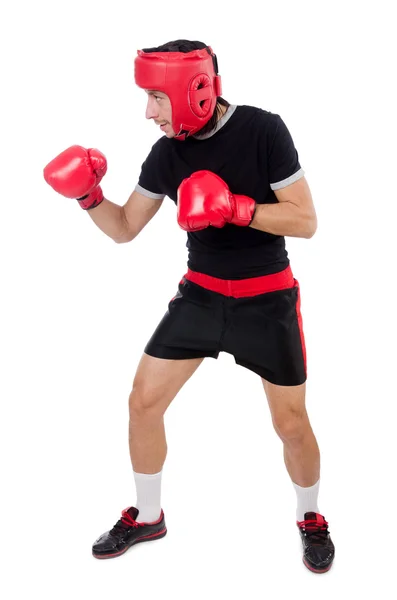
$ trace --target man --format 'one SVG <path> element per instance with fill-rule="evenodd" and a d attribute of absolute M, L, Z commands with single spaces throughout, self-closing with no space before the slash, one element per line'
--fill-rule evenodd
<path fill-rule="evenodd" d="M 160 208 L 166 195 L 177 204 L 177 222 L 187 232 L 189 253 L 188 269 L 162 320 L 146 346 L 137 370 L 129 400 L 130 420 L 130 452 L 137 493 L 136 504 L 122 511 L 122 517 L 111 530 L 100 536 L 93 545 L 93 554 L 97 559 L 118 556 L 136 543 L 163 537 L 167 532 L 160 500 L 162 470 L 167 450 L 163 417 L 169 404 L 206 357 L 217 358 L 221 351 L 232 353 L 236 362 L 260 376 L 268 401 L 275 430 L 283 442 L 285 463 L 297 494 L 297 523 L 304 547 L 303 563 L 311 570 L 320 573 L 330 570 L 334 557 L 334 547 L 329 534 L 328 525 L 317 506 L 320 474 L 319 450 L 305 407 L 306 355 L 300 308 L 299 284 L 292 274 L 283 236 L 310 238 L 316 232 L 317 222 L 310 191 L 289 131 L 279 115 L 252 106 L 232 106 L 221 97 L 221 84 L 216 57 L 211 48 L 200 42 L 177 40 L 160 47 L 141 50 L 135 60 L 135 81 L 148 95 L 146 117 L 153 120 L 165 134 L 154 145 L 143 165 L 137 186 L 123 208 L 105 199 L 99 184 L 107 169 L 105 156 L 97 150 L 73 146 L 59 155 L 44 170 L 45 179 L 62 195 L 77 199 L 98 227 L 117 242 L 127 242 L 135 238 Z"/>

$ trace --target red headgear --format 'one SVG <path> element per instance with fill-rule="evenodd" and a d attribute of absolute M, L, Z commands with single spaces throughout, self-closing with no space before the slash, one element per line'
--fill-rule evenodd
<path fill-rule="evenodd" d="M 221 79 L 217 72 L 217 64 L 216 57 L 211 48 L 208 47 L 186 53 L 180 52 L 145 52 L 138 49 L 138 55 L 135 59 L 135 81 L 138 86 L 144 89 L 160 91 L 166 94 L 170 99 L 172 110 L 172 126 L 176 134 L 175 139 L 184 140 L 187 136 L 192 135 L 203 127 L 211 118 L 215 109 L 217 97 L 221 95 Z"/>

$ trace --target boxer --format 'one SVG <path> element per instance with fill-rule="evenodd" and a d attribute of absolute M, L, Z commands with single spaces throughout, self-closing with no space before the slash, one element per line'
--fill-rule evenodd
<path fill-rule="evenodd" d="M 285 245 L 285 236 L 312 238 L 318 225 L 310 190 L 289 130 L 280 116 L 254 106 L 232 105 L 223 98 L 217 59 L 211 47 L 201 42 L 178 40 L 159 47 L 139 50 L 135 59 L 135 82 L 147 95 L 146 118 L 154 121 L 164 134 L 153 146 L 142 166 L 138 182 L 128 201 L 121 207 L 105 198 L 100 184 L 107 170 L 106 157 L 98 150 L 72 146 L 51 161 L 44 170 L 45 180 L 61 195 L 76 199 L 98 227 L 119 244 L 132 241 L 154 216 L 167 195 L 175 204 L 178 224 L 187 234 L 188 260 L 187 269 L 162 319 L 145 347 L 135 375 L 129 402 L 129 445 L 137 495 L 135 504 L 125 509 L 115 525 L 95 541 L 92 550 L 94 557 L 102 559 L 118 556 L 137 543 L 162 538 L 167 532 L 161 501 L 161 478 L 167 450 L 163 416 L 170 403 L 206 357 L 217 358 L 220 352 L 229 352 L 237 363 L 261 378 L 275 430 L 282 442 L 286 467 L 297 495 L 296 521 L 303 545 L 303 562 L 310 570 L 319 573 L 328 572 L 333 562 L 335 551 L 326 520 L 319 510 L 320 458 L 318 446 L 305 407 L 307 367 L 299 284 L 293 275 Z"/>

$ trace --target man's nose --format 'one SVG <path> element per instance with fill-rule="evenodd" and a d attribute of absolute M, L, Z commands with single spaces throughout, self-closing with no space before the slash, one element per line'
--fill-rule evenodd
<path fill-rule="evenodd" d="M 153 97 L 149 97 L 148 100 L 146 111 L 146 117 L 147 119 L 156 118 L 158 117 L 158 106 Z"/>

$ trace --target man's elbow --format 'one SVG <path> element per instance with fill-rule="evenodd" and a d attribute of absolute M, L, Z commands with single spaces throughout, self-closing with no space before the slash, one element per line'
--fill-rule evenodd
<path fill-rule="evenodd" d="M 308 239 L 312 238 L 316 232 L 317 230 L 317 218 L 315 215 L 314 217 L 310 217 L 306 222 L 305 233 L 304 237 Z"/>
<path fill-rule="evenodd" d="M 114 242 L 118 244 L 127 243 L 133 240 L 136 237 L 133 234 L 128 232 L 119 237 L 115 238 L 113 238 Z"/>
<path fill-rule="evenodd" d="M 121 207 L 122 225 L 120 229 L 119 235 L 113 238 L 114 241 L 119 244 L 124 243 L 130 242 L 135 238 L 137 234 L 131 230 L 131 228 L 125 213 L 124 207 Z"/>

